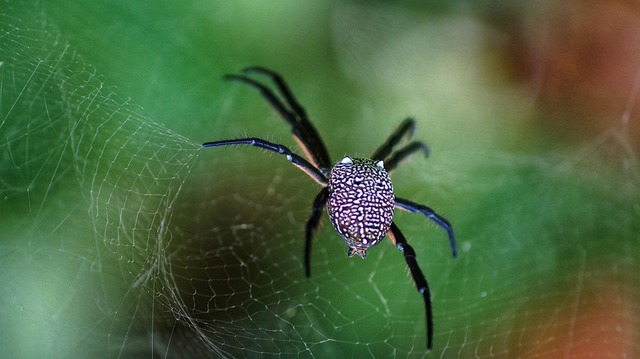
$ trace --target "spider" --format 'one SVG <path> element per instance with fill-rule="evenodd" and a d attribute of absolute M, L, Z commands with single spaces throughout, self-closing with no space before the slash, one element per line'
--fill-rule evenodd
<path fill-rule="evenodd" d="M 285 146 L 254 137 L 203 143 L 204 147 L 250 145 L 280 154 L 316 181 L 322 188 L 313 201 L 311 214 L 306 224 L 306 238 L 304 250 L 304 265 L 306 277 L 311 278 L 310 266 L 312 239 L 318 227 L 325 207 L 335 229 L 345 241 L 348 247 L 348 257 L 358 255 L 364 259 L 367 250 L 387 236 L 403 254 L 417 289 L 424 299 L 427 333 L 427 350 L 432 349 L 433 329 L 432 309 L 429 286 L 425 277 L 418 265 L 415 251 L 407 242 L 405 237 L 393 221 L 394 208 L 423 214 L 447 231 L 453 256 L 457 256 L 455 240 L 451 224 L 429 207 L 395 196 L 389 174 L 399 163 L 420 150 L 427 156 L 430 151 L 424 142 L 414 141 L 394 151 L 399 142 L 405 137 L 410 137 L 415 127 L 414 119 L 407 118 L 369 158 L 362 158 L 346 156 L 333 165 L 327 150 L 317 131 L 308 119 L 306 112 L 294 96 L 285 81 L 278 73 L 263 67 L 254 66 L 244 69 L 242 74 L 225 75 L 226 80 L 239 81 L 257 89 L 266 100 L 291 127 L 293 136 L 304 153 L 306 159 L 294 153 Z M 275 91 L 247 75 L 256 74 L 266 76 L 274 83 Z"/>

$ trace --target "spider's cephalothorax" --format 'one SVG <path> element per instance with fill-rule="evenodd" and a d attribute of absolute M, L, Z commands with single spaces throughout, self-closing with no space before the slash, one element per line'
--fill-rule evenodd
<path fill-rule="evenodd" d="M 265 85 L 245 75 L 227 75 L 227 79 L 243 82 L 259 90 L 263 96 L 292 128 L 292 133 L 303 151 L 306 159 L 294 153 L 287 147 L 258 138 L 244 138 L 203 143 L 204 147 L 240 145 L 250 145 L 281 154 L 322 186 L 312 205 L 312 212 L 306 224 L 306 238 L 304 250 L 304 264 L 306 277 L 310 278 L 310 270 L 312 239 L 319 225 L 325 206 L 336 230 L 345 240 L 349 248 L 348 255 L 358 254 L 364 259 L 368 248 L 380 242 L 386 235 L 402 253 L 419 293 L 423 296 L 426 315 L 427 337 L 427 348 L 432 348 L 433 328 L 431 301 L 428 283 L 416 260 L 416 253 L 393 221 L 394 208 L 423 214 L 447 231 L 453 256 L 457 253 L 452 227 L 448 221 L 426 206 L 395 196 L 389 175 L 402 160 L 417 152 L 428 154 L 428 147 L 420 141 L 413 141 L 400 148 L 395 148 L 402 139 L 411 135 L 415 126 L 413 119 L 408 118 L 392 133 L 384 144 L 374 152 L 370 159 L 346 157 L 334 165 L 322 140 L 308 119 L 305 110 L 298 102 L 281 76 L 263 67 L 252 67 L 244 70 L 245 74 L 256 73 L 268 76 L 276 86 L 276 92 Z"/>
<path fill-rule="evenodd" d="M 395 200 L 392 184 L 389 176 L 385 169 L 382 161 L 376 161 L 364 158 L 353 158 L 346 156 L 332 168 L 329 177 L 327 210 L 331 221 L 335 229 L 345 240 L 349 247 L 348 256 L 358 254 L 364 259 L 366 255 L 366 249 L 376 244 L 385 237 L 391 225 L 395 206 Z"/>

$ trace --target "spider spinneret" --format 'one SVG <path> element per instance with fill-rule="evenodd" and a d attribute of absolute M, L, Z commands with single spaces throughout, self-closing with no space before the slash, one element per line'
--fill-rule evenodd
<path fill-rule="evenodd" d="M 427 331 L 427 348 L 432 349 L 433 325 L 431 299 L 428 283 L 417 263 L 415 251 L 407 242 L 405 237 L 393 221 L 394 208 L 422 214 L 447 231 L 453 256 L 457 255 L 455 240 L 451 224 L 429 207 L 395 196 L 389 174 L 402 161 L 417 152 L 429 153 L 428 147 L 420 141 L 413 141 L 398 149 L 394 149 L 404 137 L 410 137 L 415 126 L 414 120 L 408 117 L 372 155 L 371 159 L 346 157 L 334 165 L 330 161 L 329 154 L 321 138 L 307 117 L 305 110 L 298 102 L 280 75 L 264 67 L 251 67 L 244 70 L 243 75 L 226 75 L 227 79 L 242 82 L 258 90 L 261 94 L 291 127 L 293 136 L 303 151 L 306 159 L 294 153 L 287 147 L 258 138 L 244 138 L 203 143 L 203 147 L 250 145 L 280 154 L 323 187 L 313 201 L 311 214 L 306 224 L 306 237 L 304 251 L 304 265 L 306 277 L 310 278 L 310 270 L 312 239 L 318 227 L 325 206 L 334 227 L 347 243 L 349 256 L 360 255 L 364 260 L 367 248 L 376 245 L 387 235 L 402 253 L 418 291 L 423 296 Z M 256 73 L 267 76 L 275 85 L 277 94 L 264 84 L 244 74 Z"/>

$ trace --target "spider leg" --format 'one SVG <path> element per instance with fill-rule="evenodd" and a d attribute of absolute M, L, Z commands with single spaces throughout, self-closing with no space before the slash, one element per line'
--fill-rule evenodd
<path fill-rule="evenodd" d="M 213 147 L 239 145 L 249 145 L 257 147 L 281 154 L 286 156 L 287 160 L 291 162 L 306 173 L 313 179 L 321 185 L 325 186 L 327 182 L 327 179 L 323 172 L 317 168 L 312 164 L 303 158 L 295 154 L 285 146 L 273 143 L 257 138 L 244 138 L 242 139 L 227 140 L 208 142 L 203 144 L 203 147 Z"/>
<path fill-rule="evenodd" d="M 407 243 L 406 239 L 394 222 L 392 222 L 388 235 L 392 241 L 403 254 L 418 291 L 423 295 L 425 307 L 427 331 L 427 347 L 430 351 L 432 347 L 433 337 L 433 325 L 432 312 L 431 297 L 428 283 L 416 260 L 416 254 L 413 248 Z"/>
<path fill-rule="evenodd" d="M 259 90 L 261 94 L 267 101 L 292 128 L 292 133 L 307 158 L 311 162 L 318 168 L 325 169 L 332 166 L 326 147 L 316 130 L 308 119 L 306 112 L 293 95 L 288 86 L 279 74 L 265 68 L 256 66 L 247 68 L 243 70 L 246 73 L 254 72 L 269 76 L 284 99 L 285 103 L 268 87 L 263 84 L 244 75 L 226 75 L 225 79 L 240 81 L 249 85 Z"/>
<path fill-rule="evenodd" d="M 253 66 L 243 69 L 243 72 L 248 73 L 254 72 L 262 74 L 268 76 L 276 85 L 278 89 L 285 99 L 287 104 L 288 104 L 296 115 L 300 116 L 300 121 L 302 118 L 306 118 L 306 112 L 304 108 L 297 100 L 293 94 L 285 80 L 277 73 L 271 70 L 264 67 L 258 66 Z"/>
<path fill-rule="evenodd" d="M 417 213 L 421 213 L 433 221 L 441 227 L 447 231 L 449 238 L 450 244 L 452 251 L 453 257 L 457 257 L 457 249 L 454 235 L 452 226 L 448 220 L 443 217 L 439 215 L 432 209 L 426 206 L 404 199 L 396 197 L 395 202 L 396 207 L 410 212 Z"/>
<path fill-rule="evenodd" d="M 415 153 L 421 150 L 427 157 L 429 153 L 429 148 L 425 143 L 417 141 L 413 141 L 397 151 L 393 153 L 389 159 L 384 161 L 384 166 L 387 172 L 389 173 L 395 169 L 399 163 Z"/>
<path fill-rule="evenodd" d="M 323 210 L 327 201 L 329 192 L 328 187 L 324 187 L 318 194 L 314 200 L 312 207 L 312 212 L 306 224 L 306 239 L 304 253 L 304 259 L 305 273 L 308 280 L 311 276 L 310 271 L 311 254 L 313 237 L 319 225 Z"/>
<path fill-rule="evenodd" d="M 401 141 L 404 136 L 411 136 L 415 128 L 415 121 L 411 118 L 406 118 L 400 125 L 388 138 L 384 144 L 377 149 L 371 157 L 371 159 L 376 160 L 386 160 L 393 150 L 394 147 Z"/>
<path fill-rule="evenodd" d="M 253 66 L 242 70 L 246 73 L 255 72 L 268 76 L 276 85 L 278 89 L 283 96 L 295 115 L 297 115 L 297 122 L 293 126 L 292 132 L 298 141 L 302 143 L 304 151 L 310 152 L 310 158 L 312 158 L 318 168 L 330 168 L 332 164 L 326 147 L 314 126 L 310 122 L 303 106 L 296 99 L 285 80 L 278 73 L 263 67 L 257 66 Z"/>

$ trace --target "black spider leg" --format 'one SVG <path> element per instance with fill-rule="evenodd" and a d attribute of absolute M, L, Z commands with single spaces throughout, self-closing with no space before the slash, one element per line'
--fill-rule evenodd
<path fill-rule="evenodd" d="M 413 248 L 407 243 L 406 239 L 394 222 L 392 222 L 388 235 L 392 241 L 403 254 L 412 276 L 418 291 L 423 295 L 425 308 L 427 331 L 427 348 L 431 351 L 433 339 L 433 320 L 432 313 L 431 296 L 428 283 L 416 260 L 416 254 Z"/>
<path fill-rule="evenodd" d="M 309 162 L 303 158 L 295 154 L 289 149 L 283 145 L 272 143 L 262 139 L 256 138 L 244 138 L 242 139 L 227 140 L 208 142 L 203 144 L 203 147 L 213 147 L 239 145 L 249 145 L 275 152 L 286 156 L 287 159 L 310 176 L 313 179 L 321 185 L 326 186 L 328 180 L 324 173 Z"/>
<path fill-rule="evenodd" d="M 312 207 L 312 212 L 306 224 L 306 239 L 304 251 L 304 262 L 306 278 L 310 279 L 310 268 L 312 244 L 313 237 L 319 225 L 323 210 L 328 199 L 329 190 L 328 187 L 324 187 L 318 194 L 314 200 Z"/>
<path fill-rule="evenodd" d="M 377 149 L 371 157 L 371 159 L 376 160 L 385 160 L 392 152 L 394 147 L 401 141 L 404 136 L 411 137 L 415 128 L 415 121 L 411 118 L 406 118 L 391 135 L 387 138 L 386 142 Z"/>
<path fill-rule="evenodd" d="M 272 90 L 263 84 L 244 75 L 226 75 L 225 78 L 243 82 L 259 90 L 261 94 L 269 103 L 292 128 L 292 133 L 308 160 L 314 164 L 317 168 L 323 169 L 327 169 L 331 167 L 331 163 L 327 149 L 315 128 L 308 119 L 306 112 L 293 95 L 286 83 L 280 75 L 268 69 L 256 66 L 247 68 L 243 70 L 246 73 L 259 73 L 268 76 L 275 83 L 276 87 L 280 94 L 284 99 L 284 104 Z"/>
<path fill-rule="evenodd" d="M 328 170 L 331 166 L 331 161 L 327 150 L 317 131 L 308 119 L 305 109 L 296 99 L 285 80 L 277 73 L 263 67 L 255 66 L 244 69 L 244 73 L 259 73 L 267 76 L 274 82 L 279 93 L 284 99 L 284 103 L 267 87 L 260 83 L 245 76 L 229 75 L 228 78 L 242 81 L 258 89 L 264 97 L 292 127 L 292 133 L 308 159 L 318 168 Z M 324 187 L 318 194 L 312 205 L 312 212 L 306 224 L 306 236 L 304 260 L 306 278 L 310 278 L 310 266 L 312 242 L 313 237 L 319 225 L 324 207 L 328 198 L 328 188 Z"/>
<path fill-rule="evenodd" d="M 452 251 L 453 257 L 457 257 L 457 249 L 456 245 L 455 238 L 452 226 L 448 220 L 443 217 L 439 215 L 432 209 L 426 206 L 404 199 L 396 197 L 395 200 L 395 206 L 399 208 L 410 212 L 417 213 L 421 213 L 433 221 L 445 230 L 447 231 Z"/>
<path fill-rule="evenodd" d="M 415 121 L 411 118 L 406 118 L 401 124 L 388 138 L 386 142 L 379 148 L 375 151 L 371 158 L 375 160 L 383 160 L 386 171 L 391 173 L 400 162 L 416 152 L 421 150 L 425 155 L 429 155 L 429 149 L 427 145 L 422 142 L 417 141 L 413 141 L 395 152 L 393 152 L 394 147 L 401 141 L 403 137 L 410 137 L 415 129 Z"/>
<path fill-rule="evenodd" d="M 393 153 L 389 159 L 384 160 L 384 166 L 387 172 L 390 173 L 396 168 L 398 164 L 410 156 L 419 151 L 422 151 L 427 157 L 429 153 L 429 148 L 425 143 L 417 141 L 412 141 L 410 143 Z"/>

